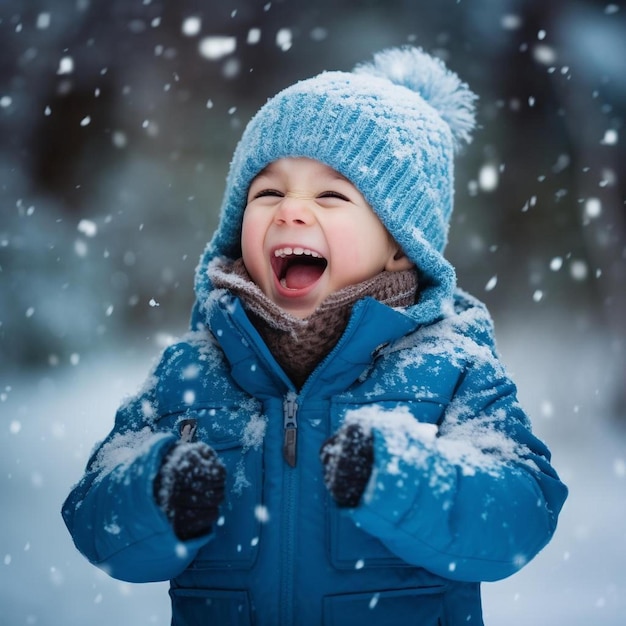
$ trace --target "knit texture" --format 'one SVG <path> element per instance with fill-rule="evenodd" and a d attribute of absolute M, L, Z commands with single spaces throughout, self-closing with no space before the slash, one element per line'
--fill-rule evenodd
<path fill-rule="evenodd" d="M 414 270 L 395 272 L 384 271 L 372 278 L 355 285 L 351 285 L 331 294 L 309 317 L 302 319 L 290 315 L 266 297 L 250 277 L 241 259 L 231 263 L 212 263 L 210 274 L 215 287 L 227 289 L 240 298 L 253 323 L 280 365 L 295 385 L 300 388 L 319 362 L 331 351 L 345 330 L 353 305 L 362 298 L 370 296 L 392 307 L 405 307 L 414 304 L 417 291 L 417 277 Z"/>
<path fill-rule="evenodd" d="M 344 175 L 358 188 L 385 226 L 416 266 L 420 275 L 420 299 L 412 314 L 420 323 L 430 322 L 439 317 L 452 296 L 456 283 L 455 271 L 443 256 L 453 204 L 453 161 L 455 152 L 463 142 L 469 141 L 474 123 L 474 93 L 437 59 L 416 48 L 385 50 L 375 56 L 373 62 L 358 65 L 353 72 L 326 72 L 288 87 L 267 102 L 247 125 L 233 157 L 222 204 L 220 222 L 200 264 L 195 285 L 200 296 L 211 290 L 205 272 L 209 261 L 218 255 L 234 259 L 241 256 L 240 237 L 247 192 L 252 179 L 271 162 L 284 157 L 308 157 L 322 162 Z"/>

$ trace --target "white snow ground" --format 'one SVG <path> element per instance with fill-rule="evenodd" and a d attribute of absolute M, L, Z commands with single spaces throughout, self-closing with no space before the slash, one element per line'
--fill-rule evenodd
<path fill-rule="evenodd" d="M 59 515 L 61 505 L 71 485 L 80 477 L 90 449 L 111 428 L 114 411 L 123 395 L 134 390 L 146 375 L 156 349 L 148 356 L 131 352 L 85 357 L 77 364 L 51 369 L 41 373 L 17 374 L 0 381 L 0 492 L 2 500 L 0 529 L 0 622 L 9 626 L 32 624 L 44 626 L 105 625 L 132 626 L 169 624 L 170 614 L 166 583 L 139 585 L 116 582 L 86 562 L 75 549 Z M 575 342 L 558 336 L 558 324 L 541 338 L 526 332 L 505 332 L 500 345 L 520 387 L 520 396 L 532 415 L 536 432 L 550 443 L 554 464 L 571 490 L 555 538 L 537 558 L 516 575 L 504 581 L 484 585 L 484 612 L 487 626 L 506 626 L 566 624 L 570 626 L 615 625 L 626 623 L 626 433 L 609 424 L 604 400 L 612 388 L 606 381 L 612 367 L 601 341 L 586 334 Z M 609 380 L 622 385 L 624 376 L 618 372 Z"/>

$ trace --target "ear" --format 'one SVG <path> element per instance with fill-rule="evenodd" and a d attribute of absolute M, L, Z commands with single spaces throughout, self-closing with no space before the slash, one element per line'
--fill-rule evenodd
<path fill-rule="evenodd" d="M 389 258 L 384 269 L 387 271 L 404 271 L 412 268 L 416 265 L 410 260 L 399 246 L 396 246 Z"/>

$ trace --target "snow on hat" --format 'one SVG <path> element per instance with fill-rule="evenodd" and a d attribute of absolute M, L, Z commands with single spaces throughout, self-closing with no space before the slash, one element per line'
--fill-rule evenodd
<path fill-rule="evenodd" d="M 203 292 L 211 288 L 205 271 L 209 261 L 216 256 L 241 257 L 240 235 L 248 189 L 254 177 L 270 163 L 284 157 L 308 157 L 322 162 L 339 172 L 356 186 L 405 253 L 416 265 L 420 274 L 421 295 L 416 312 L 420 322 L 432 321 L 441 314 L 442 307 L 454 290 L 456 282 L 454 269 L 443 256 L 453 204 L 453 157 L 462 142 L 469 142 L 474 125 L 474 102 L 476 97 L 464 83 L 439 60 L 414 47 L 386 49 L 374 55 L 373 61 L 357 65 L 352 72 L 328 71 L 290 86 L 266 102 L 248 124 L 235 151 L 228 176 L 218 227 L 205 252 L 197 273 L 196 290 Z"/>

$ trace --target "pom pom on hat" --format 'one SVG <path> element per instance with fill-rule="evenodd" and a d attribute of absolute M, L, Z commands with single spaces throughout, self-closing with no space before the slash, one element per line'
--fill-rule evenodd
<path fill-rule="evenodd" d="M 357 73 L 368 74 L 387 79 L 395 84 L 403 86 L 418 93 L 429 105 L 433 107 L 450 127 L 457 151 L 462 143 L 470 143 L 472 131 L 475 125 L 475 114 L 474 107 L 477 97 L 455 73 L 447 69 L 442 61 L 425 53 L 421 48 L 404 47 L 387 49 L 374 54 L 373 61 L 357 64 L 353 71 Z"/>
<path fill-rule="evenodd" d="M 235 151 L 227 179 L 218 228 L 206 249 L 196 272 L 197 303 L 202 309 L 212 289 L 206 268 L 213 258 L 223 256 L 233 259 L 241 256 L 241 226 L 250 183 L 268 164 L 281 158 L 304 157 L 318 160 L 339 172 L 357 187 L 387 229 L 418 269 L 420 276 L 419 302 L 411 310 L 411 314 L 419 323 L 429 323 L 443 314 L 456 286 L 455 271 L 443 255 L 453 206 L 454 186 L 454 155 L 462 142 L 469 142 L 474 124 L 474 95 L 465 84 L 439 60 L 416 48 L 389 48 L 376 54 L 371 62 L 358 65 L 353 72 L 329 71 L 291 85 L 268 100 L 249 122 Z"/>

